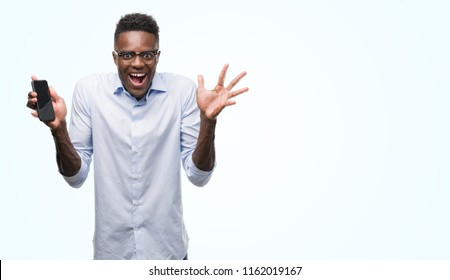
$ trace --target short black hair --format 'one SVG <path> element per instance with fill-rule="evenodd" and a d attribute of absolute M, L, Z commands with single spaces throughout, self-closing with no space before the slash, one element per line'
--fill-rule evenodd
<path fill-rule="evenodd" d="M 114 35 L 114 43 L 116 43 L 120 34 L 127 31 L 144 31 L 153 34 L 156 38 L 156 42 L 159 43 L 159 28 L 157 23 L 153 17 L 149 15 L 140 13 L 131 13 L 125 15 L 121 17 L 116 26 L 116 29 Z"/>

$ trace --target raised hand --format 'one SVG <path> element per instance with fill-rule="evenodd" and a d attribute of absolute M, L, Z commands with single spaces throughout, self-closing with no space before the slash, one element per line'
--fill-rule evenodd
<path fill-rule="evenodd" d="M 235 85 L 246 75 L 245 71 L 242 72 L 231 81 L 227 87 L 224 87 L 224 83 L 229 64 L 225 64 L 220 74 L 217 85 L 211 90 L 205 89 L 204 84 L 204 79 L 202 75 L 198 75 L 197 103 L 202 113 L 209 119 L 215 119 L 225 107 L 236 104 L 236 103 L 232 98 L 250 90 L 246 87 L 242 88 L 232 91 Z"/>
<path fill-rule="evenodd" d="M 58 128 L 60 126 L 61 122 L 65 122 L 65 118 L 67 114 L 67 110 L 64 99 L 57 94 L 53 87 L 50 86 L 49 89 L 53 107 L 55 112 L 55 119 L 56 120 L 44 123 L 52 129 Z M 32 91 L 28 92 L 28 98 L 26 106 L 34 111 L 30 112 L 34 117 L 38 118 L 37 107 L 37 93 Z M 33 75 L 31 80 L 37 80 L 37 77 Z"/>

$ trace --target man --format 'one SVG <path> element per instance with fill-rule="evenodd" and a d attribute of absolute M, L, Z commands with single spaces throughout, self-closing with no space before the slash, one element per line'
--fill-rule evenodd
<path fill-rule="evenodd" d="M 231 98 L 248 91 L 248 87 L 231 91 L 246 73 L 242 72 L 225 87 L 224 82 L 228 66 L 224 65 L 214 90 L 205 90 L 203 76 L 198 75 L 198 87 L 188 79 L 177 75 L 156 72 L 159 56 L 159 28 L 153 17 L 143 14 L 136 13 L 123 16 L 117 24 L 114 37 L 114 50 L 112 54 L 118 73 L 97 74 L 86 77 L 78 82 L 74 91 L 69 134 L 66 125 L 67 111 L 64 100 L 50 87 L 50 91 L 56 120 L 44 123 L 51 129 L 56 147 L 58 169 L 72 187 L 80 187 L 88 176 L 92 156 L 94 154 L 95 210 L 94 259 L 185 259 L 187 255 L 188 239 L 183 220 L 183 210 L 181 196 L 181 163 L 191 183 L 203 187 L 211 177 L 215 164 L 214 136 L 217 116 L 227 106 L 235 104 Z M 36 111 L 37 93 L 29 92 L 27 105 L 35 118 L 39 115 Z"/>

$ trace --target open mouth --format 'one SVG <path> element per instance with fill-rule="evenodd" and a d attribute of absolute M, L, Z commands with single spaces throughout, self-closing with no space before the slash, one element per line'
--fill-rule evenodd
<path fill-rule="evenodd" d="M 130 72 L 129 77 L 133 85 L 137 87 L 142 86 L 147 75 L 146 73 L 131 73 Z"/>

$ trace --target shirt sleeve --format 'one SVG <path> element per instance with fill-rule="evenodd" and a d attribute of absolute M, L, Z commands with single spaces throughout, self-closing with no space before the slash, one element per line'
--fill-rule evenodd
<path fill-rule="evenodd" d="M 181 135 L 181 154 L 183 167 L 190 182 L 197 186 L 203 186 L 208 183 L 212 175 L 214 168 L 210 171 L 202 171 L 196 167 L 192 160 L 192 155 L 196 146 L 199 133 L 200 123 L 200 111 L 197 105 L 196 98 L 196 91 L 197 89 L 195 83 L 192 82 L 188 88 L 188 93 L 182 106 Z"/>
<path fill-rule="evenodd" d="M 70 186 L 77 188 L 81 187 L 87 178 L 89 171 L 93 151 L 91 118 L 90 105 L 87 93 L 86 86 L 83 87 L 82 81 L 77 83 L 74 92 L 72 102 L 72 110 L 69 131 L 70 138 L 74 147 L 82 160 L 81 167 L 78 173 L 71 177 L 63 176 L 63 177 Z"/>

